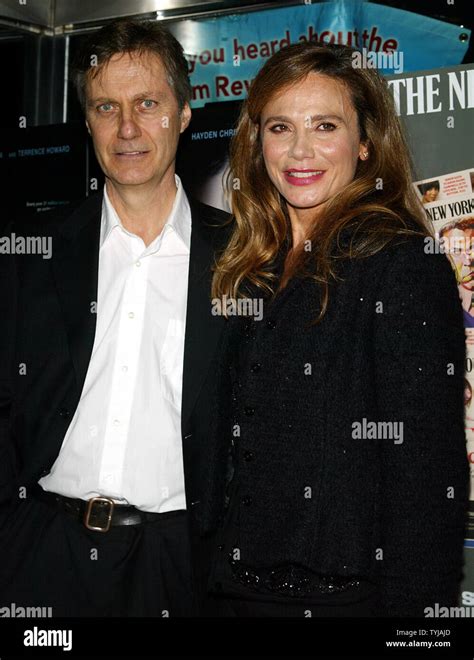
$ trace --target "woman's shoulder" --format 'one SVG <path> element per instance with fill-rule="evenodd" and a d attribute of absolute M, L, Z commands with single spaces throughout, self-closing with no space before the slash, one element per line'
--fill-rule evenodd
<path fill-rule="evenodd" d="M 437 238 L 427 230 L 423 228 L 413 220 L 406 222 L 406 228 L 409 232 L 401 232 L 388 237 L 385 243 L 371 254 L 360 258 L 356 257 L 349 260 L 352 264 L 357 264 L 361 269 L 373 271 L 373 276 L 379 279 L 387 268 L 392 274 L 396 273 L 413 272 L 423 273 L 427 276 L 437 273 L 449 273 L 454 276 L 449 259 L 443 246 Z"/>
<path fill-rule="evenodd" d="M 406 272 L 426 277 L 439 276 L 448 276 L 450 280 L 455 278 L 454 272 L 447 254 L 442 245 L 433 235 L 412 234 L 398 236 L 392 240 L 381 250 L 380 257 L 381 267 L 388 270 L 393 274 Z"/>
<path fill-rule="evenodd" d="M 446 315 L 459 316 L 460 301 L 455 272 L 450 260 L 442 245 L 432 234 L 420 232 L 408 234 L 400 234 L 393 237 L 380 249 L 369 256 L 362 258 L 354 258 L 347 261 L 339 271 L 344 281 L 343 290 L 364 299 L 372 299 L 382 301 L 392 309 L 398 308 L 401 314 L 410 316 L 410 309 L 420 306 L 423 300 L 423 307 L 437 307 Z"/>

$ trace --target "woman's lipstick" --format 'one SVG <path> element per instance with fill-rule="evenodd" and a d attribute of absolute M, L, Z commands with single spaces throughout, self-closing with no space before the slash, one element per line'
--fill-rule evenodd
<path fill-rule="evenodd" d="M 309 169 L 299 169 L 291 168 L 283 172 L 286 181 L 292 185 L 301 186 L 309 185 L 318 181 L 321 179 L 325 171 L 321 170 Z"/>

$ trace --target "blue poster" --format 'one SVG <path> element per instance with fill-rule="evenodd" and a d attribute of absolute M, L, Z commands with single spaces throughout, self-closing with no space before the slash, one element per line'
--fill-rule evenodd
<path fill-rule="evenodd" d="M 279 49 L 291 44 L 306 40 L 346 44 L 361 50 L 359 66 L 375 67 L 387 74 L 399 74 L 412 71 L 460 64 L 468 47 L 470 30 L 411 12 L 359 0 L 337 0 L 330 2 L 313 3 L 309 1 L 297 6 L 231 15 L 208 20 L 186 20 L 174 25 L 171 30 L 183 45 L 190 67 L 190 75 L 193 88 L 193 107 L 200 107 L 207 103 L 245 99 L 250 82 L 266 59 Z"/>

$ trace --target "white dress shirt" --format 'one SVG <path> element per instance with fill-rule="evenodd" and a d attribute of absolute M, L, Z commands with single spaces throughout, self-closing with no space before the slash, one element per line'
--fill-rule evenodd
<path fill-rule="evenodd" d="M 70 497 L 86 499 L 101 495 L 110 497 L 119 503 L 130 503 L 145 511 L 160 512 L 186 508 L 181 431 L 181 401 L 191 227 L 190 207 L 179 178 L 175 175 L 177 191 L 172 210 L 160 235 L 147 248 L 141 238 L 125 229 L 109 199 L 105 186 L 101 219 L 96 330 L 92 353 L 79 403 L 63 441 L 61 449 L 50 473 L 38 481 L 43 488 Z"/>

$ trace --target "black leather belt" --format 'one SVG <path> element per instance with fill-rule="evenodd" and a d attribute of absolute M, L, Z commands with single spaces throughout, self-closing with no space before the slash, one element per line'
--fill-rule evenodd
<path fill-rule="evenodd" d="M 58 508 L 82 522 L 90 530 L 101 532 L 108 532 L 111 526 L 130 525 L 136 525 L 149 521 L 185 515 L 185 510 L 176 510 L 162 513 L 146 512 L 139 509 L 132 505 L 118 504 L 111 498 L 100 496 L 85 500 L 67 497 L 56 493 L 44 490 L 38 483 L 27 490 L 36 498 Z"/>

